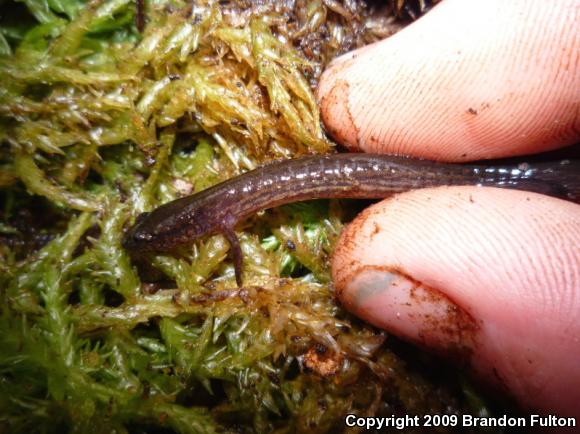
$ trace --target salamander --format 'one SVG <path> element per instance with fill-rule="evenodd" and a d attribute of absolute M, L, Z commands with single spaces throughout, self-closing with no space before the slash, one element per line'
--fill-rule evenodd
<path fill-rule="evenodd" d="M 198 193 L 169 202 L 148 213 L 141 214 L 134 225 L 126 234 L 122 245 L 131 252 L 169 252 L 181 245 L 190 244 L 203 237 L 218 233 L 224 234 L 231 246 L 237 284 L 242 285 L 242 251 L 234 230 L 236 223 L 258 211 L 297 201 L 327 198 L 360 198 L 375 199 L 414 189 L 441 186 L 476 185 L 515 189 L 541 193 L 577 202 L 580 202 L 580 160 L 562 160 L 557 162 L 525 163 L 511 166 L 460 164 L 449 164 L 376 154 L 343 153 L 330 155 L 305 157 L 269 164 L 230 179 Z"/>

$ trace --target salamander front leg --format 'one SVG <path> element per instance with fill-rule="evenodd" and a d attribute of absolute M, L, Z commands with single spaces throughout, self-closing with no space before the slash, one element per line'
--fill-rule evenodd
<path fill-rule="evenodd" d="M 224 235 L 229 242 L 233 259 L 236 280 L 238 287 L 242 287 L 243 255 L 239 240 L 234 230 L 230 227 L 225 227 L 223 230 Z"/>

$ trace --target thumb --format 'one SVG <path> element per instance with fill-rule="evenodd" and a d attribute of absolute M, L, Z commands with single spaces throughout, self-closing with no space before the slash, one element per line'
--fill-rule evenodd
<path fill-rule="evenodd" d="M 350 53 L 336 60 L 322 77 L 318 92 L 323 120 L 333 138 L 351 148 L 371 152 L 395 153 L 436 160 L 461 161 L 513 156 L 545 151 L 573 143 L 580 138 L 580 35 L 578 28 L 580 5 L 576 0 L 558 0 L 547 2 L 543 0 L 446 0 L 420 19 L 389 39 Z"/>
<path fill-rule="evenodd" d="M 417 190 L 396 196 L 370 207 L 355 219 L 342 235 L 335 252 L 333 263 L 333 274 L 338 296 L 347 309 L 377 326 L 465 363 L 485 380 L 509 392 L 527 409 L 556 412 L 563 416 L 580 416 L 580 263 L 580 205 L 532 193 L 490 188 L 464 187 L 447 188 Z"/>

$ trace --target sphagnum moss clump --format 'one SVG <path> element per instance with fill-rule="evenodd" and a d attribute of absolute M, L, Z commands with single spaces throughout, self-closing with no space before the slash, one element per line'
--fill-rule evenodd
<path fill-rule="evenodd" d="M 335 301 L 329 279 L 329 255 L 346 218 L 340 202 L 320 201 L 283 207 L 260 214 L 237 227 L 245 256 L 245 288 L 236 289 L 226 241 L 220 236 L 209 238 L 175 256 L 155 256 L 147 268 L 138 270 L 121 246 L 122 235 L 138 214 L 173 199 L 198 191 L 270 160 L 334 151 L 322 129 L 313 89 L 324 66 L 340 53 L 388 35 L 397 27 L 387 11 L 378 15 L 360 1 L 173 2 L 160 0 L 146 4 L 146 25 L 142 34 L 135 29 L 135 5 L 127 0 L 25 0 L 20 3 L 4 0 L 0 28 L 0 183 L 2 203 L 0 230 L 0 433 L 275 432 L 333 432 L 342 429 L 345 414 L 376 415 L 483 411 L 473 394 L 459 391 L 457 378 L 449 386 L 433 381 L 396 354 L 384 334 L 347 315 Z"/>

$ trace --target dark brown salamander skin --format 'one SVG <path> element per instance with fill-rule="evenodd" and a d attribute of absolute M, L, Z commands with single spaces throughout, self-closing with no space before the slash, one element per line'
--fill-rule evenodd
<path fill-rule="evenodd" d="M 132 252 L 169 251 L 180 245 L 189 244 L 202 237 L 217 233 L 223 233 L 231 244 L 238 284 L 241 285 L 241 272 L 242 256 L 238 241 L 233 230 L 236 223 L 257 211 L 292 202 L 320 198 L 383 198 L 393 194 L 414 189 L 450 185 L 476 185 L 518 189 L 546 194 L 580 202 L 580 160 L 565 160 L 558 162 L 519 165 L 509 167 L 445 164 L 377 154 L 336 154 L 332 155 L 300 158 L 267 165 L 234 178 L 196 194 L 173 201 L 139 217 L 124 239 L 123 245 Z"/>

